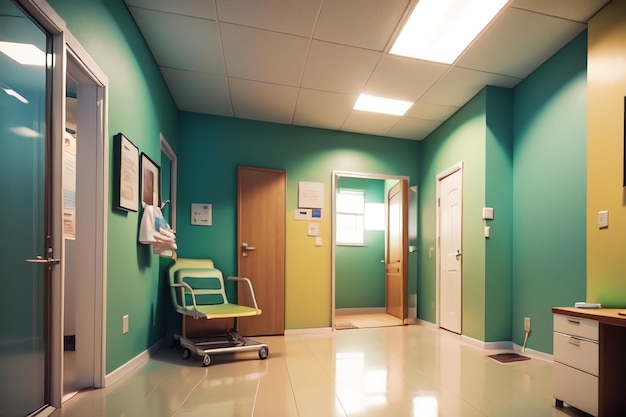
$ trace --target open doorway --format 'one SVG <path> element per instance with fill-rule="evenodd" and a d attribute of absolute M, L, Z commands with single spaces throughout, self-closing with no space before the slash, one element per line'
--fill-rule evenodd
<path fill-rule="evenodd" d="M 416 317 L 415 295 L 416 289 L 410 290 L 408 284 L 409 247 L 408 242 L 409 222 L 413 227 L 415 223 L 409 219 L 408 177 L 363 173 L 334 171 L 332 182 L 333 243 L 332 248 L 332 326 L 336 329 L 401 325 Z M 403 191 L 399 195 L 394 192 L 394 186 Z M 391 260 L 390 255 L 400 258 Z"/>
<path fill-rule="evenodd" d="M 63 188 L 64 200 L 63 209 L 64 279 L 63 302 L 63 380 L 62 393 L 64 402 L 82 389 L 104 386 L 104 323 L 105 215 L 105 198 L 104 179 L 106 174 L 104 121 L 105 117 L 105 98 L 104 85 L 100 80 L 106 77 L 94 75 L 94 68 L 88 67 L 80 57 L 69 49 L 67 54 L 65 130 L 63 158 Z"/>

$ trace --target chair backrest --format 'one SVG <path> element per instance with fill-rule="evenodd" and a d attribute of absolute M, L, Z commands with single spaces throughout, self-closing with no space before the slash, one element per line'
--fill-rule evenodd
<path fill-rule="evenodd" d="M 214 268 L 213 260 L 207 259 L 192 259 L 180 258 L 169 269 L 169 279 L 172 301 L 177 309 L 182 309 L 186 311 L 194 309 L 193 302 L 190 292 L 183 287 L 172 285 L 184 282 L 193 288 L 195 296 L 196 305 L 205 305 L 228 304 L 228 300 L 226 296 L 223 276 L 220 270 Z"/>

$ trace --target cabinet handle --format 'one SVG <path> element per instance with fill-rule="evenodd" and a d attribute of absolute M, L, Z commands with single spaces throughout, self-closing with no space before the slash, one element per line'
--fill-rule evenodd
<path fill-rule="evenodd" d="M 576 338 L 572 337 L 569 340 L 569 344 L 579 347 L 580 347 L 580 340 Z"/>
<path fill-rule="evenodd" d="M 579 325 L 580 325 L 580 321 L 575 320 L 571 319 L 567 319 L 568 322 L 572 324 Z"/>

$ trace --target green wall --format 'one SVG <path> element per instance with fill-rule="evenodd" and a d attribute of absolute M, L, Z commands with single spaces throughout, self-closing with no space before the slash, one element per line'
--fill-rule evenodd
<path fill-rule="evenodd" d="M 181 143 L 179 155 L 178 226 L 179 256 L 184 257 L 210 257 L 225 274 L 236 274 L 236 165 L 243 165 L 283 169 L 287 170 L 286 311 L 286 329 L 325 327 L 330 326 L 331 296 L 330 194 L 332 170 L 404 176 L 411 177 L 411 183 L 417 183 L 418 173 L 419 142 L 333 131 L 211 116 L 192 113 L 181 113 Z M 323 245 L 317 248 L 307 235 L 300 222 L 293 221 L 299 181 L 322 182 L 325 188 L 325 206 L 321 223 Z M 189 221 L 190 203 L 213 203 L 213 227 L 190 226 Z M 415 273 L 410 279 L 417 280 Z"/>
<path fill-rule="evenodd" d="M 463 262 L 462 331 L 464 335 L 480 340 L 484 340 L 485 334 L 484 324 L 485 306 L 485 263 L 484 222 L 480 219 L 485 202 L 485 154 L 486 122 L 485 109 L 487 97 L 486 90 L 483 90 L 423 141 L 420 162 L 420 185 L 418 196 L 420 203 L 419 234 L 420 240 L 419 251 L 418 313 L 418 317 L 427 321 L 436 322 L 436 245 L 436 205 L 437 175 L 461 161 L 463 162 L 463 209 L 462 242 Z"/>
<path fill-rule="evenodd" d="M 585 221 L 586 187 L 586 33 L 583 33 L 544 64 L 513 90 L 487 87 L 427 138 L 422 145 L 420 195 L 420 261 L 418 287 L 418 317 L 433 323 L 436 319 L 436 258 L 428 256 L 428 247 L 435 248 L 436 194 L 436 174 L 463 160 L 464 205 L 463 210 L 463 335 L 486 342 L 511 340 L 520 345 L 524 342 L 523 319 L 530 316 L 532 332 L 527 347 L 544 352 L 552 353 L 552 305 L 570 305 L 585 298 L 586 268 L 585 254 L 586 242 Z M 482 206 L 494 208 L 494 220 L 481 220 Z M 491 226 L 491 238 L 484 239 L 484 226 Z"/>
<path fill-rule="evenodd" d="M 50 4 L 66 22 L 68 28 L 97 64 L 108 77 L 108 118 L 109 154 L 112 155 L 113 135 L 121 131 L 143 152 L 160 165 L 161 159 L 159 134 L 163 133 L 176 152 L 178 129 L 178 112 L 149 50 L 134 23 L 123 1 L 91 0 L 85 1 L 63 0 L 49 0 Z M 111 372 L 136 356 L 158 341 L 165 334 L 164 309 L 171 309 L 170 302 L 162 297 L 159 262 L 159 258 L 152 254 L 151 248 L 137 243 L 139 219 L 140 213 L 118 211 L 113 208 L 112 188 L 110 186 L 108 219 L 106 313 L 106 373 Z M 122 316 L 129 314 L 130 330 L 126 335 L 122 335 Z M 109 183 L 112 184 L 113 160 L 111 156 L 109 170 Z"/>
<path fill-rule="evenodd" d="M 108 125 L 110 150 L 116 133 L 121 131 L 143 151 L 160 164 L 159 133 L 163 133 L 179 156 L 178 211 L 178 238 L 181 257 L 212 257 L 227 275 L 236 272 L 236 168 L 239 164 L 287 169 L 287 214 L 295 210 L 298 180 L 324 182 L 329 200 L 332 170 L 411 176 L 410 185 L 418 185 L 419 199 L 417 273 L 410 272 L 409 286 L 417 285 L 419 318 L 435 322 L 435 256 L 429 257 L 429 247 L 435 247 L 436 174 L 463 160 L 464 202 L 463 246 L 464 256 L 463 334 L 479 340 L 512 340 L 522 343 L 522 317 L 531 317 L 533 330 L 528 346 L 544 352 L 551 352 L 551 305 L 570 305 L 585 297 L 585 203 L 586 33 L 578 37 L 511 92 L 490 88 L 483 90 L 423 142 L 419 142 L 178 112 L 150 53 L 122 1 L 92 0 L 87 1 L 49 0 L 74 35 L 108 77 Z M 159 340 L 167 331 L 164 318 L 172 308 L 161 292 L 160 263 L 147 247 L 136 244 L 139 214 L 116 211 L 111 204 L 108 212 L 107 313 L 106 372 L 111 372 Z M 326 327 L 330 325 L 330 244 L 315 249 L 306 238 L 295 237 L 294 223 L 288 220 L 286 328 Z M 213 227 L 191 227 L 189 221 L 191 202 L 213 203 Z M 495 220 L 483 221 L 480 214 L 483 206 L 495 206 Z M 130 314 L 131 333 L 121 334 L 121 316 Z M 330 236 L 329 216 L 322 221 L 325 240 Z M 483 227 L 492 226 L 492 238 L 484 240 Z M 511 149 L 510 128 L 513 132 L 513 145 Z M 507 228 L 512 231 L 506 241 Z"/>
<path fill-rule="evenodd" d="M 513 283 L 512 324 L 513 340 L 519 344 L 523 343 L 523 317 L 531 317 L 532 333 L 527 346 L 543 352 L 552 352 L 552 325 L 551 306 L 573 305 L 577 301 L 584 301 L 586 289 L 586 168 L 587 99 L 586 72 L 587 38 L 585 31 L 514 89 L 514 170 Z"/>
<path fill-rule="evenodd" d="M 336 246 L 335 259 L 335 308 L 362 308 L 385 307 L 386 303 L 385 296 L 385 265 L 380 261 L 385 259 L 385 230 L 365 230 L 364 234 L 365 242 L 363 246 Z M 365 203 L 385 203 L 384 180 L 342 177 L 339 181 L 339 188 L 344 188 L 365 191 Z"/>
<path fill-rule="evenodd" d="M 513 252 L 512 248 L 513 206 L 513 124 L 512 89 L 490 87 L 486 89 L 487 97 L 486 167 L 485 186 L 485 206 L 494 208 L 494 220 L 484 220 L 484 226 L 490 227 L 490 237 L 485 240 L 485 317 L 485 341 L 511 341 L 512 263 Z"/>

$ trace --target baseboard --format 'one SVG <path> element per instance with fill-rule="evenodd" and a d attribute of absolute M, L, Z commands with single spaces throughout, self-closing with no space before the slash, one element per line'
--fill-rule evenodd
<path fill-rule="evenodd" d="M 293 329 L 285 330 L 285 336 L 290 336 L 305 335 L 316 334 L 331 333 L 333 328 L 329 327 L 325 327 L 323 328 L 311 328 Z"/>
<path fill-rule="evenodd" d="M 370 307 L 368 308 L 341 308 L 335 309 L 335 315 L 349 315 L 370 314 L 386 314 L 386 307 Z"/>
<path fill-rule="evenodd" d="M 415 320 L 415 324 L 424 326 L 429 327 L 434 329 L 438 329 L 439 328 L 436 324 L 422 319 L 416 318 Z"/>
<path fill-rule="evenodd" d="M 523 355 L 538 359 L 541 359 L 546 361 L 553 362 L 553 355 L 527 348 L 522 352 L 522 346 L 515 344 L 513 344 L 513 349 L 518 352 L 522 353 Z"/>
<path fill-rule="evenodd" d="M 161 339 L 146 350 L 105 376 L 104 387 L 108 387 L 131 373 L 146 363 L 147 363 L 151 355 L 152 355 L 160 349 L 165 340 L 166 339 Z"/>
<path fill-rule="evenodd" d="M 509 350 L 513 349 L 513 342 L 509 341 L 486 342 L 463 335 L 461 335 L 461 342 L 472 346 L 480 348 L 484 350 Z"/>

